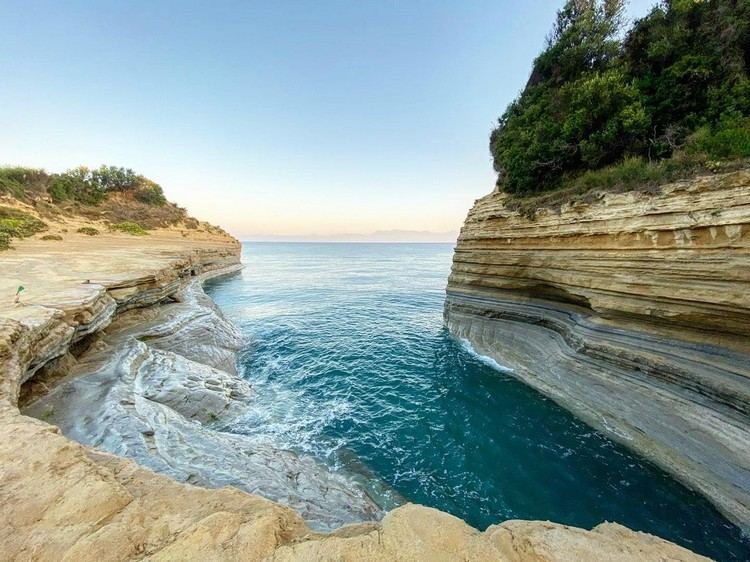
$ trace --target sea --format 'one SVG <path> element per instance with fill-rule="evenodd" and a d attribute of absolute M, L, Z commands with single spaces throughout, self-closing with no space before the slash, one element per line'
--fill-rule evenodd
<path fill-rule="evenodd" d="M 548 520 L 589 529 L 606 520 L 660 536 L 718 560 L 749 560 L 750 542 L 703 497 L 693 492 L 650 463 L 599 433 L 547 398 L 520 382 L 505 367 L 475 353 L 467 342 L 454 339 L 443 325 L 443 307 L 453 248 L 450 244 L 320 243 L 247 243 L 242 246 L 243 271 L 208 283 L 205 290 L 246 336 L 247 343 L 239 356 L 240 372 L 254 387 L 254 407 L 224 430 L 264 438 L 279 448 L 314 457 L 335 471 L 356 472 L 368 483 L 375 500 L 386 510 L 408 501 L 434 507 L 461 518 L 480 530 L 508 519 Z"/>

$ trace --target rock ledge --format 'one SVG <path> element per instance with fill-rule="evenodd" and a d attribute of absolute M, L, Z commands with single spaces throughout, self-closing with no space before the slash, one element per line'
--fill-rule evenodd
<path fill-rule="evenodd" d="M 0 503 L 0 558 L 7 560 L 301 560 L 430 560 L 522 561 L 557 560 L 597 561 L 602 560 L 706 560 L 674 544 L 612 524 L 603 524 L 590 531 L 541 522 L 509 521 L 480 532 L 454 517 L 429 508 L 407 504 L 389 513 L 381 522 L 346 526 L 330 534 L 313 533 L 294 510 L 233 488 L 207 489 L 177 482 L 127 460 L 68 440 L 55 426 L 21 414 L 17 406 L 21 389 L 43 379 L 54 385 L 53 371 L 60 370 L 124 311 L 157 307 L 202 273 L 227 271 L 238 264 L 238 246 L 234 240 L 174 240 L 166 236 L 148 241 L 122 241 L 104 246 L 82 244 L 75 251 L 51 249 L 37 241 L 22 241 L 13 255 L 1 257 L 9 285 L 26 276 L 44 274 L 49 286 L 33 291 L 25 306 L 0 308 Z M 36 287 L 45 283 L 39 275 Z"/>
<path fill-rule="evenodd" d="M 448 285 L 445 312 L 446 324 L 455 336 L 468 340 L 476 350 L 512 370 L 513 374 L 567 408 L 593 426 L 652 460 L 690 487 L 701 492 L 746 531 L 750 530 L 750 169 L 706 176 L 662 186 L 657 193 L 594 194 L 588 203 L 565 204 L 559 211 L 541 209 L 530 219 L 506 207 L 507 197 L 497 192 L 478 200 L 468 215 L 458 241 Z"/>

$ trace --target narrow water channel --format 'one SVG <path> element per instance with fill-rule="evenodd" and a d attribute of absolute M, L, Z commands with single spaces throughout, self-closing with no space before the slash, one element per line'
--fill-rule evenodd
<path fill-rule="evenodd" d="M 250 342 L 240 355 L 241 373 L 254 387 L 253 408 L 227 425 L 224 431 L 266 440 L 281 448 L 312 456 L 338 471 L 359 472 L 376 500 L 386 509 L 407 500 L 442 509 L 480 528 L 511 518 L 548 520 L 588 528 L 607 520 L 661 536 L 719 560 L 746 560 L 750 547 L 737 528 L 726 521 L 705 499 L 691 492 L 658 469 L 619 446 L 450 337 L 442 325 L 442 309 L 452 250 L 451 245 L 250 243 L 243 246 L 243 273 L 208 284 L 206 289 L 228 317 L 247 335 Z"/>

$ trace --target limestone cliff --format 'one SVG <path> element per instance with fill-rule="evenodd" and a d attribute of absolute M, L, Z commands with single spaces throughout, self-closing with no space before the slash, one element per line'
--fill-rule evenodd
<path fill-rule="evenodd" d="M 328 534 L 314 533 L 295 510 L 232 487 L 210 489 L 176 481 L 184 469 L 169 456 L 169 447 L 184 439 L 184 432 L 161 434 L 173 418 L 183 418 L 192 432 L 209 431 L 212 415 L 234 405 L 233 398 L 251 396 L 252 391 L 233 372 L 236 334 L 199 288 L 204 278 L 236 270 L 240 248 L 234 240 L 220 233 L 184 235 L 178 231 L 152 231 L 148 238 L 111 234 L 94 239 L 70 234 L 67 246 L 34 238 L 19 241 L 14 249 L 0 257 L 5 275 L 0 286 L 5 292 L 22 280 L 29 290 L 20 305 L 0 304 L 0 537 L 0 557 L 4 560 L 357 560 L 422 560 L 523 561 L 532 560 L 629 561 L 662 559 L 692 561 L 706 559 L 658 538 L 606 522 L 590 531 L 541 522 L 509 521 L 480 532 L 452 516 L 426 507 L 407 505 L 390 512 L 381 521 L 346 526 Z M 63 435 L 58 426 L 19 413 L 19 399 L 33 409 L 39 398 L 85 392 L 101 392 L 104 415 L 97 406 L 77 420 L 60 410 L 70 402 L 56 401 L 56 411 L 37 415 L 62 426 L 64 431 L 97 431 L 125 447 L 128 455 L 145 445 L 152 463 L 167 459 L 172 465 L 160 475 L 132 461 L 80 444 Z M 131 419 L 143 429 L 138 435 L 125 432 Z M 165 379 L 157 363 L 165 361 L 173 376 Z M 267 474 L 274 468 L 249 464 L 249 470 Z M 301 487 L 314 480 L 314 472 L 299 478 Z M 200 453 L 196 452 L 195 461 L 200 474 Z"/>
<path fill-rule="evenodd" d="M 455 336 L 468 340 L 478 352 L 491 356 L 517 376 L 607 434 L 638 451 L 714 501 L 723 512 L 746 529 L 750 528 L 750 169 L 676 182 L 648 192 L 590 193 L 556 209 L 539 207 L 523 214 L 515 209 L 506 195 L 496 192 L 476 201 L 459 236 L 448 286 L 445 312 L 446 324 Z"/>

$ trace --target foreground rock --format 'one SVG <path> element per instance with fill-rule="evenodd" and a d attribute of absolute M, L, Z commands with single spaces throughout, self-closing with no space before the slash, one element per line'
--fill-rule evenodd
<path fill-rule="evenodd" d="M 248 492 L 261 492 L 267 498 L 294 508 L 316 530 L 331 530 L 348 523 L 380 519 L 384 513 L 352 475 L 336 472 L 311 457 L 281 450 L 261 437 L 231 431 L 231 425 L 253 413 L 252 387 L 235 372 L 235 353 L 244 344 L 241 336 L 203 292 L 200 284 L 208 277 L 236 270 L 232 267 L 206 272 L 190 279 L 171 297 L 177 300 L 146 309 L 129 310 L 118 315 L 89 351 L 79 357 L 65 378 L 21 411 L 60 427 L 66 437 L 127 458 L 181 482 L 215 488 L 231 485 Z"/>
<path fill-rule="evenodd" d="M 517 376 L 604 432 L 649 458 L 693 488 L 699 490 L 745 530 L 750 529 L 750 170 L 745 170 L 666 185 L 655 193 L 596 194 L 558 209 L 539 209 L 530 217 L 509 209 L 507 196 L 496 192 L 477 201 L 467 218 L 456 248 L 445 308 L 446 323 L 451 332 L 512 371 Z"/>
<path fill-rule="evenodd" d="M 312 534 L 296 512 L 262 498 L 230 488 L 210 490 L 179 483 L 135 465 L 132 461 L 93 451 L 66 439 L 53 427 L 36 420 L 3 412 L 0 417 L 4 439 L 0 443 L 0 456 L 3 462 L 0 498 L 3 503 L 0 549 L 4 560 L 58 560 L 87 561 L 144 559 L 155 560 L 426 560 L 518 561 L 523 560 L 706 560 L 682 548 L 653 537 L 608 524 L 587 531 L 546 523 L 511 521 L 479 533 L 456 518 L 429 508 L 409 505 L 393 510 L 381 523 L 348 527 L 330 535 Z M 21 456 L 17 443 L 25 443 Z"/>
<path fill-rule="evenodd" d="M 222 236 L 188 239 L 166 232 L 145 240 L 114 237 L 62 247 L 33 240 L 19 242 L 15 251 L 0 256 L 6 277 L 1 288 L 7 296 L 17 282 L 30 288 L 24 305 L 0 308 L 0 518 L 0 557 L 4 560 L 431 560 L 706 560 L 669 542 L 607 523 L 589 531 L 540 522 L 509 521 L 481 533 L 452 516 L 424 507 L 407 505 L 391 511 L 382 521 L 345 526 L 329 534 L 314 533 L 295 510 L 232 487 L 209 489 L 170 479 L 185 479 L 188 466 L 175 462 L 169 451 L 185 434 L 161 434 L 177 427 L 195 441 L 196 478 L 204 484 L 201 467 L 209 453 L 199 444 L 227 409 L 252 407 L 252 389 L 232 372 L 238 335 L 200 292 L 200 278 L 230 270 L 238 261 L 238 244 Z M 19 413 L 19 398 L 38 415 L 57 422 L 68 432 L 132 456 L 166 474 L 158 474 L 130 460 L 69 440 L 57 426 Z M 71 416 L 76 394 L 102 392 L 98 406 Z M 301 478 L 315 480 L 315 465 Z M 250 462 L 248 471 L 264 471 Z"/>

